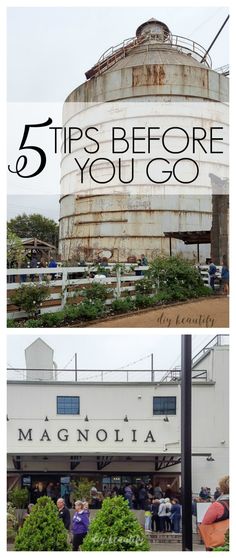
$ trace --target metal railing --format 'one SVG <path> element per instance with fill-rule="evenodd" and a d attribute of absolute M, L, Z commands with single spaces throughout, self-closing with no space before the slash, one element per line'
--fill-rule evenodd
<path fill-rule="evenodd" d="M 210 56 L 204 48 L 197 42 L 182 36 L 172 35 L 164 36 L 163 41 L 160 40 L 160 36 L 151 32 L 140 37 L 133 37 L 126 39 L 120 43 L 107 49 L 101 56 L 96 64 L 89 70 L 85 74 L 88 79 L 91 77 L 101 74 L 118 61 L 126 56 L 131 49 L 142 44 L 153 44 L 153 41 L 162 46 L 176 49 L 180 52 L 189 54 L 204 66 L 212 69 L 212 61 Z M 203 62 L 200 61 L 204 58 Z"/>
<path fill-rule="evenodd" d="M 219 334 L 221 335 L 217 335 L 209 342 L 193 357 L 192 362 L 192 366 L 194 367 L 199 360 L 212 350 L 215 346 L 229 345 L 229 335 L 223 335 Z"/>
<path fill-rule="evenodd" d="M 165 382 L 176 382 L 181 380 L 181 368 L 175 368 L 175 369 L 168 371 L 167 375 L 162 378 L 162 383 Z M 192 381 L 207 381 L 207 370 L 205 369 L 203 370 L 195 370 L 192 374 Z"/>
<path fill-rule="evenodd" d="M 67 369 L 43 369 L 7 368 L 7 377 L 8 381 L 38 382 L 40 383 L 49 382 L 69 382 L 78 383 L 82 382 L 105 383 L 137 383 L 141 382 L 148 383 L 157 383 L 176 382 L 181 380 L 181 370 L 161 370 L 157 369 L 153 370 L 147 369 L 91 369 L 77 369 L 73 368 Z M 207 370 L 194 371 L 193 381 L 207 381 Z"/>
<path fill-rule="evenodd" d="M 201 361 L 203 357 L 207 355 L 215 346 L 229 345 L 229 335 L 221 335 L 221 334 L 214 337 L 203 347 L 200 350 L 192 359 L 192 369 Z M 172 382 L 179 381 L 181 377 L 181 366 L 176 366 L 175 368 L 167 372 L 165 376 L 162 378 L 162 382 Z M 203 380 L 207 381 L 207 370 L 192 370 L 192 380 Z"/>
<path fill-rule="evenodd" d="M 215 69 L 214 71 L 215 71 L 225 76 L 228 76 L 230 72 L 229 65 L 228 63 L 227 65 L 225 65 Z"/>

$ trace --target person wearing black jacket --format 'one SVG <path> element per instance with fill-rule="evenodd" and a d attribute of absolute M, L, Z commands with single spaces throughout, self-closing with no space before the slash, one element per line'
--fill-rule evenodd
<path fill-rule="evenodd" d="M 65 527 L 69 532 L 70 527 L 70 523 L 71 521 L 70 516 L 70 512 L 68 508 L 66 508 L 65 503 L 63 498 L 59 498 L 57 501 L 57 505 L 59 517 L 63 522 Z"/>

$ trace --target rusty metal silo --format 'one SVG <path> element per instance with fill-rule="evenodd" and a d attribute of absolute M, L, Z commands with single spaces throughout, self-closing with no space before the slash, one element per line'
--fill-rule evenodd
<path fill-rule="evenodd" d="M 68 155 L 63 155 L 62 160 L 61 194 L 60 205 L 60 239 L 59 248 L 62 259 L 67 260 L 74 258 L 93 260 L 104 252 L 111 256 L 111 261 L 126 261 L 132 255 L 138 256 L 144 252 L 150 261 L 157 255 L 164 254 L 168 255 L 170 250 L 170 239 L 165 236 L 166 231 L 210 231 L 212 224 L 212 202 L 211 193 L 195 196 L 189 195 L 185 188 L 179 195 L 151 196 L 143 194 L 131 197 L 124 193 L 92 195 L 89 190 L 87 194 L 81 194 L 81 186 L 77 182 L 76 173 L 69 170 Z M 168 107 L 172 103 L 179 103 L 179 107 L 183 107 L 183 103 L 209 102 L 213 106 L 216 102 L 223 105 L 228 103 L 228 81 L 226 77 L 211 69 L 211 59 L 200 45 L 185 38 L 172 35 L 165 23 L 152 19 L 137 27 L 136 36 L 105 52 L 94 67 L 86 72 L 87 81 L 74 90 L 66 99 L 63 126 L 76 124 L 76 115 L 73 108 L 78 103 L 93 107 L 114 101 L 126 102 L 135 101 L 163 103 Z M 172 238 L 171 254 L 181 254 L 190 259 L 197 259 L 196 246 L 186 246 L 179 238 Z M 200 255 L 202 262 L 210 253 L 210 245 L 202 245 Z M 181 108 L 177 117 L 180 123 L 185 115 Z M 214 120 L 214 116 L 208 108 L 207 121 Z"/>

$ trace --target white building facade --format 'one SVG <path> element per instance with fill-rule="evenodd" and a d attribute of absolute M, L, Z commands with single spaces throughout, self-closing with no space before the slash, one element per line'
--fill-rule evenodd
<path fill-rule="evenodd" d="M 37 482 L 56 482 L 64 486 L 74 479 L 88 478 L 94 481 L 101 489 L 105 486 L 120 486 L 126 481 L 136 484 L 141 481 L 147 482 L 150 478 L 153 483 L 159 482 L 164 488 L 169 482 L 177 492 L 181 485 L 181 387 L 179 370 L 163 371 L 161 379 L 159 372 L 153 372 L 147 381 L 136 380 L 137 373 L 123 381 L 106 381 L 103 374 L 103 381 L 81 380 L 79 371 L 77 381 L 44 380 L 44 372 L 48 374 L 47 365 L 42 366 L 41 358 L 39 375 L 32 379 L 32 368 L 26 372 L 26 379 L 8 380 L 8 487 L 18 485 L 31 487 Z M 198 493 L 201 486 L 207 486 L 214 490 L 220 477 L 228 473 L 229 467 L 228 456 L 229 362 L 228 336 L 218 336 L 193 359 L 192 404 L 192 478 L 193 492 Z M 35 354 L 44 349 L 44 343 L 39 339 L 35 346 Z"/>

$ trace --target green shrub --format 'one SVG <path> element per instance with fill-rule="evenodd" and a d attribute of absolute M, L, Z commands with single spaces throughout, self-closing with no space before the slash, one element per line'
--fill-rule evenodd
<path fill-rule="evenodd" d="M 65 319 L 72 320 L 78 319 L 79 315 L 78 305 L 71 305 L 69 304 L 64 307 L 64 313 Z"/>
<path fill-rule="evenodd" d="M 163 257 L 158 257 L 151 263 L 147 272 L 147 277 L 152 280 L 158 288 L 169 288 L 173 289 L 177 287 L 184 287 L 190 290 L 204 285 L 202 278 L 197 268 L 192 265 L 192 263 L 177 256 L 165 258 Z"/>
<path fill-rule="evenodd" d="M 25 520 L 23 525 L 19 530 L 15 542 L 15 551 L 70 551 L 71 547 L 67 541 L 68 532 L 66 530 L 62 521 L 59 517 L 57 507 L 50 498 L 45 496 L 38 499 L 29 516 Z"/>
<path fill-rule="evenodd" d="M 50 297 L 50 290 L 48 285 L 38 285 L 40 284 L 24 285 L 22 284 L 15 293 L 11 294 L 11 303 L 18 307 L 20 310 L 24 310 L 29 316 L 34 317 L 36 316 L 41 306 L 43 301 L 44 301 Z"/>
<path fill-rule="evenodd" d="M 22 324 L 22 328 L 24 325 L 24 327 L 33 328 L 44 327 L 42 322 L 41 318 L 33 318 L 28 320 Z"/>
<path fill-rule="evenodd" d="M 15 539 L 18 527 L 18 522 L 16 514 L 16 510 L 14 506 L 13 506 L 11 502 L 7 502 L 7 540 L 12 543 Z"/>
<path fill-rule="evenodd" d="M 94 282 L 83 289 L 80 293 L 84 296 L 89 300 L 97 300 L 105 302 L 108 297 L 110 291 L 105 284 L 98 283 Z"/>
<path fill-rule="evenodd" d="M 136 307 L 141 308 L 146 308 L 152 306 L 154 303 L 153 297 L 150 296 L 146 294 L 137 294 L 135 299 L 135 303 Z"/>
<path fill-rule="evenodd" d="M 153 280 L 147 277 L 145 277 L 145 278 L 135 283 L 135 292 L 141 294 L 150 294 L 153 292 L 154 288 Z"/>
<path fill-rule="evenodd" d="M 123 298 L 125 299 L 119 298 L 117 299 L 112 302 L 111 307 L 112 311 L 116 313 L 123 313 L 128 312 L 134 309 L 135 307 L 135 301 L 130 298 L 130 297 Z"/>
<path fill-rule="evenodd" d="M 81 547 L 82 551 L 149 551 L 149 545 L 144 532 L 137 520 L 135 516 L 129 508 L 128 503 L 122 496 L 118 496 L 111 499 L 105 499 L 101 509 L 97 513 L 95 518 L 91 523 L 89 531 Z"/>
<path fill-rule="evenodd" d="M 13 507 L 18 509 L 22 509 L 26 507 L 29 501 L 29 493 L 27 489 L 28 488 L 19 488 L 17 487 L 9 491 L 8 496 L 8 501 L 12 503 Z"/>
<path fill-rule="evenodd" d="M 13 319 L 7 319 L 7 328 L 10 328 L 21 327 L 19 322 Z"/>
<path fill-rule="evenodd" d="M 167 303 L 172 301 L 173 300 L 171 291 L 166 289 L 161 289 L 160 291 L 151 297 L 151 298 L 153 305 L 159 304 L 162 303 Z"/>
<path fill-rule="evenodd" d="M 63 311 L 57 311 L 59 312 L 48 313 L 42 314 L 40 320 L 42 324 L 42 327 L 56 327 L 64 322 L 65 315 Z"/>
<path fill-rule="evenodd" d="M 93 300 L 95 301 L 85 301 L 79 304 L 77 308 L 78 312 L 78 319 L 85 320 L 85 321 L 90 320 L 94 320 L 99 317 L 103 316 L 105 312 L 105 310 L 104 306 L 102 302 L 98 300 Z"/>

